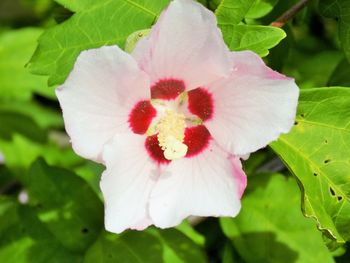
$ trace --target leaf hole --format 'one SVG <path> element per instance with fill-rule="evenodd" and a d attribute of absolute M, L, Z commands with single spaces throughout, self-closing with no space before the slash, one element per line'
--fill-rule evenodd
<path fill-rule="evenodd" d="M 306 114 L 302 113 L 301 112 L 300 117 L 304 118 L 306 116 L 304 115 Z"/>
<path fill-rule="evenodd" d="M 332 160 L 328 159 L 325 159 L 327 160 L 324 160 L 325 165 L 326 164 L 330 162 Z"/>
<path fill-rule="evenodd" d="M 337 196 L 337 200 L 340 201 L 344 198 L 341 196 Z"/>
<path fill-rule="evenodd" d="M 90 231 L 86 228 L 82 228 L 81 231 L 83 234 L 86 234 Z"/>
<path fill-rule="evenodd" d="M 335 191 L 331 188 L 333 187 L 328 188 L 330 189 L 330 192 L 332 196 L 335 196 Z"/>
<path fill-rule="evenodd" d="M 314 172 L 313 174 L 314 176 L 318 176 L 318 174 Z"/>
<path fill-rule="evenodd" d="M 295 126 L 298 125 L 298 121 L 295 121 L 294 124 Z"/>

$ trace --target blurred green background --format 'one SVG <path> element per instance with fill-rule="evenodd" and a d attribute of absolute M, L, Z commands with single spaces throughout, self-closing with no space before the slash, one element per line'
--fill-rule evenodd
<path fill-rule="evenodd" d="M 340 244 L 336 243 L 317 229 L 315 220 L 303 216 L 301 209 L 301 191 L 295 179 L 270 148 L 254 153 L 244 165 L 248 178 L 249 185 L 242 202 L 244 208 L 236 219 L 191 219 L 174 229 L 162 230 L 151 228 L 142 232 L 127 231 L 121 235 L 108 234 L 103 228 L 103 203 L 98 184 L 104 166 L 80 158 L 71 149 L 69 139 L 65 133 L 61 111 L 54 93 L 55 85 L 60 82 L 56 77 L 48 86 L 48 76 L 33 75 L 27 66 L 37 46 L 39 37 L 44 31 L 70 19 L 74 12 L 64 7 L 70 1 L 36 0 L 0 0 L 0 262 L 8 263 L 75 262 L 233 262 L 279 262 L 283 263 L 300 262 L 350 262 L 350 250 L 348 243 Z M 320 11 L 318 0 L 311 2 L 283 27 L 287 35 L 278 45 L 268 45 L 260 52 L 265 53 L 265 61 L 270 67 L 294 78 L 301 89 L 332 86 L 350 86 L 349 64 L 338 34 L 339 17 L 331 17 Z M 244 15 L 241 25 L 269 25 L 298 1 L 290 0 L 257 0 Z M 201 0 L 202 4 L 215 12 L 221 0 Z M 97 5 L 99 1 L 80 0 L 85 9 L 92 5 Z M 117 6 L 124 0 L 109 0 Z M 35 66 L 32 71 L 40 73 Z"/>

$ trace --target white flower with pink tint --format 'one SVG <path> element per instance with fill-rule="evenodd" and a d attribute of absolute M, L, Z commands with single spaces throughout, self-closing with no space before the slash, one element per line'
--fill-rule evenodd
<path fill-rule="evenodd" d="M 298 89 L 294 81 L 268 68 L 258 56 L 250 51 L 230 52 L 224 43 L 213 13 L 192 0 L 174 0 L 162 14 L 148 37 L 140 40 L 131 56 L 116 46 L 99 48 L 82 52 L 66 82 L 56 92 L 63 110 L 65 125 L 75 151 L 80 155 L 107 165 L 100 182 L 105 201 L 105 225 L 107 230 L 118 233 L 128 228 L 141 230 L 152 224 L 162 228 L 175 226 L 188 216 L 236 216 L 240 209 L 240 199 L 246 185 L 246 177 L 242 169 L 239 157 L 256 151 L 290 130 L 294 121 L 298 96 Z"/>

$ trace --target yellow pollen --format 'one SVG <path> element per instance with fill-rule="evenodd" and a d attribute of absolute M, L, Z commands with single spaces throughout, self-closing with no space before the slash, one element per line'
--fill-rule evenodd
<path fill-rule="evenodd" d="M 184 137 L 184 132 L 186 127 L 185 116 L 176 112 L 172 110 L 167 110 L 156 126 L 156 130 L 158 131 L 158 137 L 157 135 L 158 141 L 160 146 L 164 152 L 164 157 L 169 160 L 177 159 L 185 156 L 187 152 L 188 146 L 183 143 Z"/>

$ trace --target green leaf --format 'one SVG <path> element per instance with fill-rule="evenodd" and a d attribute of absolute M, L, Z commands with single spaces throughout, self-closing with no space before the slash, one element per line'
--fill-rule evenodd
<path fill-rule="evenodd" d="M 109 262 L 114 263 L 122 262 L 120 263 L 129 262 L 143 262 L 162 263 L 162 246 L 158 239 L 146 232 L 126 232 L 121 235 L 117 235 L 103 232 L 98 239 L 87 252 L 83 263 Z"/>
<path fill-rule="evenodd" d="M 153 24 L 160 13 L 166 6 L 170 0 L 149 1 L 137 0 L 112 0 L 100 2 L 91 6 L 84 4 L 89 2 L 80 0 L 73 4 L 68 5 L 74 10 L 80 10 L 65 22 L 45 31 L 43 35 L 39 38 L 39 45 L 29 64 L 30 70 L 36 74 L 49 75 L 49 85 L 59 84 L 63 83 L 71 70 L 77 57 L 83 50 L 100 47 L 106 45 L 118 45 L 124 48 L 125 41 L 128 36 L 135 31 L 148 28 Z M 66 3 L 70 1 L 60 1 Z"/>
<path fill-rule="evenodd" d="M 342 47 L 349 61 L 350 61 L 350 0 L 323 0 L 319 2 L 319 8 L 323 16 L 329 17 L 338 19 L 339 27 L 339 38 L 341 42 Z"/>
<path fill-rule="evenodd" d="M 239 215 L 233 219 L 221 219 L 221 224 L 224 232 L 231 240 L 236 249 L 242 258 L 248 263 L 263 262 L 267 263 L 272 262 L 321 262 L 325 263 L 330 262 L 334 262 L 330 253 L 324 243 L 321 234 L 314 226 L 312 220 L 304 218 L 300 210 L 300 192 L 296 183 L 292 178 L 287 178 L 281 175 L 259 174 L 251 178 L 246 194 L 243 198 L 242 203 L 242 209 Z"/>
<path fill-rule="evenodd" d="M 278 0 L 257 0 L 251 7 L 246 15 L 247 18 L 254 19 L 260 18 L 266 15 L 273 10 L 274 6 L 277 4 Z"/>
<path fill-rule="evenodd" d="M 219 27 L 224 27 L 228 25 L 233 26 L 231 25 L 236 25 L 243 20 L 243 19 L 256 0 L 222 0 L 215 13 L 217 18 Z"/>
<path fill-rule="evenodd" d="M 274 27 L 268 26 L 237 25 L 226 24 L 221 26 L 225 41 L 229 48 L 234 51 L 247 50 L 251 50 L 262 56 L 268 55 L 270 49 L 278 44 L 282 39 L 286 37 L 285 33 L 282 29 Z"/>
<path fill-rule="evenodd" d="M 28 188 L 30 204 L 36 208 L 40 221 L 45 224 L 52 234 L 67 248 L 73 251 L 81 252 L 88 248 L 97 237 L 103 228 L 103 207 L 102 203 L 87 183 L 83 179 L 64 169 L 49 166 L 42 160 L 38 160 L 33 164 L 27 177 L 26 184 Z"/>
<path fill-rule="evenodd" d="M 10 100 L 14 99 L 23 100 L 29 100 L 31 97 L 33 92 L 50 97 L 55 97 L 53 89 L 47 89 L 47 78 L 33 75 L 25 68 L 25 64 L 27 63 L 35 49 L 37 39 L 42 32 L 42 29 L 32 28 L 25 28 L 23 29 L 8 31 L 0 34 L 0 99 L 5 100 Z"/>
<path fill-rule="evenodd" d="M 53 263 L 60 263 L 64 262 L 71 263 L 78 263 L 82 261 L 82 257 L 79 255 L 71 252 L 62 246 L 37 218 L 35 214 L 30 207 L 18 205 L 18 204 L 15 200 L 8 198 L 0 197 L 0 258 L 3 262 L 10 263 L 44 263 L 48 262 Z"/>
<path fill-rule="evenodd" d="M 289 76 L 294 76 L 299 87 L 303 89 L 307 88 L 320 87 L 326 86 L 331 76 L 338 64 L 344 56 L 341 51 L 329 50 L 322 51 L 315 54 L 310 54 L 307 52 L 301 52 L 295 49 L 292 49 L 288 60 L 284 68 L 283 73 Z"/>
<path fill-rule="evenodd" d="M 14 134 L 20 134 L 34 141 L 41 143 L 45 143 L 47 139 L 47 131 L 39 127 L 30 117 L 23 114 L 18 113 L 4 110 L 0 110 L 0 139 L 11 140 Z"/>
<path fill-rule="evenodd" d="M 66 8 L 74 12 L 83 11 L 92 7 L 102 4 L 104 4 L 110 0 L 98 0 L 100 1 L 92 0 L 73 0 L 75 1 L 69 0 L 53 0 L 56 2 L 60 4 Z"/>
<path fill-rule="evenodd" d="M 350 90 L 346 88 L 317 88 L 319 89 L 302 90 L 299 103 L 295 126 L 289 134 L 281 136 L 279 140 L 271 144 L 274 151 L 278 154 L 300 181 L 303 193 L 302 205 L 304 214 L 308 217 L 312 217 L 316 219 L 319 229 L 324 230 L 326 234 L 341 243 L 345 240 L 350 240 L 350 159 L 350 117 L 349 113 L 350 105 Z"/>
<path fill-rule="evenodd" d="M 188 237 L 179 231 L 175 229 L 168 229 L 164 230 L 160 230 L 151 232 L 158 237 L 161 241 L 164 247 L 164 261 L 169 263 L 182 262 L 184 263 L 189 262 L 207 262 L 206 258 L 202 249 Z"/>
<path fill-rule="evenodd" d="M 348 60 L 344 58 L 345 59 L 341 60 L 334 70 L 328 81 L 327 86 L 350 86 L 350 76 L 349 72 L 350 64 Z"/>

